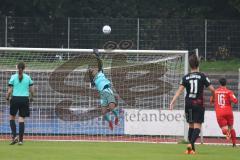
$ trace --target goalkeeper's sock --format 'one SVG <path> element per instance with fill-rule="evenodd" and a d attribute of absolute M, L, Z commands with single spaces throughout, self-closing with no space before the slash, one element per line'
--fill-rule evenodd
<path fill-rule="evenodd" d="M 110 119 L 110 118 L 109 114 L 106 113 L 104 116 L 104 119 L 108 122 L 112 121 Z"/>
<path fill-rule="evenodd" d="M 109 125 L 110 130 L 113 130 L 113 125 L 111 121 L 110 120 Z"/>
<path fill-rule="evenodd" d="M 16 125 L 15 120 L 10 120 L 10 126 L 12 134 L 12 137 L 15 138 L 16 136 Z"/>
<path fill-rule="evenodd" d="M 233 145 L 234 144 L 236 144 L 236 133 L 234 129 L 231 129 L 230 132 Z"/>
<path fill-rule="evenodd" d="M 19 122 L 19 141 L 22 142 L 23 142 L 23 138 L 25 126 L 24 122 Z"/>
<path fill-rule="evenodd" d="M 117 116 L 118 118 L 118 109 L 113 109 L 112 112 L 116 118 Z"/>
<path fill-rule="evenodd" d="M 112 109 L 112 112 L 115 116 L 114 124 L 117 125 L 118 125 L 119 121 L 118 115 L 119 116 L 118 112 L 119 114 L 118 109 L 114 109 L 113 111 Z"/>
<path fill-rule="evenodd" d="M 196 141 L 199 136 L 200 132 L 200 129 L 198 128 L 194 128 L 192 135 L 191 142 L 192 148 L 195 152 L 195 145 L 194 145 Z"/>
<path fill-rule="evenodd" d="M 194 128 L 189 128 L 188 133 L 188 138 L 189 142 L 191 142 L 192 134 L 194 130 Z"/>

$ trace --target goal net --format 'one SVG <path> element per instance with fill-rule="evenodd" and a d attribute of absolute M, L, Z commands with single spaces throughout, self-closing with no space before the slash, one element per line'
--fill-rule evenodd
<path fill-rule="evenodd" d="M 90 64 L 97 63 L 92 49 L 57 49 L 35 48 L 0 48 L 0 86 L 1 90 L 0 103 L 0 139 L 5 140 L 10 139 L 9 114 L 9 104 L 6 102 L 5 97 L 10 76 L 17 71 L 16 64 L 21 61 L 25 61 L 26 67 L 25 72 L 31 76 L 34 82 L 35 94 L 34 100 L 30 105 L 31 116 L 26 118 L 25 139 L 32 140 L 51 140 L 96 141 L 120 141 L 143 142 L 176 142 L 184 138 L 184 95 L 180 96 L 174 111 L 168 109 L 169 103 L 178 87 L 180 79 L 187 71 L 187 51 L 142 50 L 98 50 L 103 63 L 103 71 L 112 84 L 112 88 L 117 98 L 120 121 L 118 125 L 114 125 L 114 129 L 110 130 L 108 124 L 101 115 L 101 111 L 99 95 L 95 88 L 91 87 L 89 82 L 87 69 Z M 110 115 L 112 122 L 114 119 L 114 115 Z"/>

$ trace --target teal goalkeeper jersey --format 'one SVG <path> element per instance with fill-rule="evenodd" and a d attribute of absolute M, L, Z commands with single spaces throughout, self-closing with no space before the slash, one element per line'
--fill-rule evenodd
<path fill-rule="evenodd" d="M 96 87 L 98 91 L 102 91 L 105 85 L 109 85 L 110 87 L 110 82 L 106 77 L 102 71 L 101 71 L 99 72 L 98 72 L 94 79 L 94 82 Z"/>
<path fill-rule="evenodd" d="M 30 76 L 26 74 L 23 74 L 23 78 L 21 82 L 19 80 L 19 76 L 17 72 L 16 74 L 12 75 L 10 79 L 8 84 L 13 87 L 13 91 L 12 96 L 24 96 L 28 97 L 29 95 L 29 87 L 34 84 L 33 83 L 33 82 Z"/>

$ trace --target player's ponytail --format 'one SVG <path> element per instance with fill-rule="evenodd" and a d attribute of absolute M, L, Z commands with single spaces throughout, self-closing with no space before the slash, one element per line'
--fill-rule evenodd
<path fill-rule="evenodd" d="M 19 83 L 20 82 L 21 82 L 23 78 L 23 72 L 25 68 L 25 63 L 23 62 L 19 62 L 17 66 L 18 70 Z"/>
<path fill-rule="evenodd" d="M 193 69 L 197 69 L 199 66 L 199 60 L 196 54 L 193 54 L 189 56 L 189 64 L 192 70 Z"/>

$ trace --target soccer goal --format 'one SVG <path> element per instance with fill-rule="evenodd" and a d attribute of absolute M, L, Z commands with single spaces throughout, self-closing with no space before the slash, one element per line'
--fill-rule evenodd
<path fill-rule="evenodd" d="M 10 48 L 0 47 L 0 86 L 1 90 L 0 111 L 0 139 L 4 140 L 9 139 L 10 135 L 9 120 L 9 105 L 5 99 L 6 92 L 8 81 L 11 75 L 17 71 L 16 64 L 21 61 L 25 61 L 26 67 L 25 71 L 33 78 L 36 95 L 31 103 L 31 116 L 26 119 L 25 139 L 34 140 L 61 140 L 84 141 L 108 141 L 153 142 L 177 142 L 186 136 L 184 113 L 184 94 L 180 97 L 175 108 L 176 110 L 170 111 L 168 108 L 170 101 L 178 87 L 182 76 L 188 72 L 188 51 L 170 50 L 107 50 L 99 49 L 100 57 L 103 62 L 103 71 L 110 80 L 115 94 L 117 98 L 120 118 L 119 124 L 115 126 L 113 130 L 110 130 L 107 123 L 102 117 L 98 92 L 90 86 L 87 69 L 90 64 L 94 64 L 96 61 L 93 55 L 93 49 L 58 49 L 36 48 Z M 112 120 L 115 117 L 111 115 Z"/>

